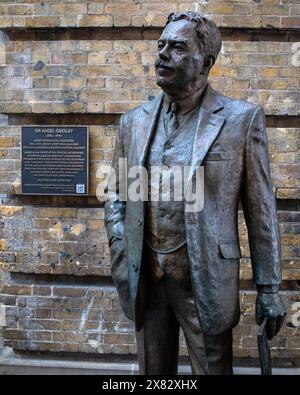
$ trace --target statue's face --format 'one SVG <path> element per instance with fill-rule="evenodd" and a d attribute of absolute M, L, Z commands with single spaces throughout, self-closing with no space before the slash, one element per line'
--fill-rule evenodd
<path fill-rule="evenodd" d="M 180 20 L 169 23 L 164 30 L 158 42 L 158 55 L 155 63 L 156 75 L 156 82 L 162 89 L 171 95 L 184 95 L 184 93 L 195 91 L 201 87 L 206 82 L 207 76 L 207 71 L 204 65 L 204 56 L 201 52 L 197 42 L 197 35 L 194 24 L 185 20 Z"/>

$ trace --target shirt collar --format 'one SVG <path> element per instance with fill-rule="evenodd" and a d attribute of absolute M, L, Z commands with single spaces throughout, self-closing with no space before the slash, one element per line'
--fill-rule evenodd
<path fill-rule="evenodd" d="M 197 105 L 199 105 L 203 98 L 208 84 L 202 89 L 187 99 L 179 101 L 174 101 L 170 96 L 165 93 L 164 95 L 164 99 L 163 106 L 166 113 L 169 113 L 171 110 L 174 111 L 174 107 L 179 109 L 179 114 L 180 112 L 183 116 L 184 115 L 188 113 L 194 109 Z M 173 105 L 176 104 L 175 106 Z"/>

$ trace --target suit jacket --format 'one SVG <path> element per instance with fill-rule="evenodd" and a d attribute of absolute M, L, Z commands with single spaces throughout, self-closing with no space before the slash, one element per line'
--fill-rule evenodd
<path fill-rule="evenodd" d="M 239 320 L 239 265 L 240 251 L 238 233 L 238 206 L 241 201 L 248 230 L 254 284 L 260 285 L 279 284 L 281 280 L 280 243 L 275 200 L 270 177 L 268 150 L 264 113 L 262 107 L 226 97 L 208 86 L 200 108 L 194 141 L 190 177 L 193 177 L 197 166 L 204 165 L 204 209 L 199 212 L 189 212 L 185 210 L 185 222 L 188 254 L 191 273 L 192 286 L 198 318 L 203 331 L 208 334 L 219 334 L 236 325 Z M 147 285 L 143 277 L 143 265 L 145 261 L 143 254 L 145 201 L 120 201 L 117 187 L 116 193 L 111 195 L 105 204 L 105 220 L 111 252 L 112 276 L 119 294 L 120 302 L 125 315 L 135 322 L 136 331 L 143 327 L 143 314 Z M 113 166 L 118 174 L 118 158 L 125 157 L 128 162 L 128 167 L 144 164 L 161 108 L 163 93 L 153 100 L 124 114 L 121 118 L 113 159 Z"/>

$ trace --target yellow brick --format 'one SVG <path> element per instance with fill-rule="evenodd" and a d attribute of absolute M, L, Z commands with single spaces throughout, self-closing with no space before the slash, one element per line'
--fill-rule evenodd
<path fill-rule="evenodd" d="M 80 15 L 88 13 L 87 12 L 87 5 L 85 4 L 81 4 L 71 3 L 63 4 L 59 3 L 61 4 L 55 4 L 51 6 L 54 15 L 62 15 L 67 14 L 65 15 L 72 14 Z"/>
<path fill-rule="evenodd" d="M 208 3 L 206 7 L 206 5 L 201 8 L 203 8 L 203 12 L 213 14 L 229 15 L 233 14 L 233 9 L 234 9 L 233 5 L 229 4 L 227 4 L 223 2 L 223 3 L 220 4 L 216 3 L 211 3 L 213 4 Z"/>
<path fill-rule="evenodd" d="M 210 77 L 221 77 L 222 75 L 222 67 L 219 65 L 215 64 L 211 70 L 210 73 Z"/>
<path fill-rule="evenodd" d="M 1 3 L 0 8 L 0 14 L 3 15 L 23 15 L 30 14 L 32 10 L 29 6 L 17 4 L 11 5 L 2 5 Z"/>
<path fill-rule="evenodd" d="M 282 246 L 282 258 L 292 258 L 297 256 L 295 250 L 294 252 L 293 247 Z"/>
<path fill-rule="evenodd" d="M 150 12 L 145 19 L 145 25 L 151 26 L 155 27 L 156 26 L 160 27 L 165 25 L 164 24 L 166 23 L 168 13 L 160 15 L 155 13 L 152 13 Z"/>
<path fill-rule="evenodd" d="M 143 16 L 133 16 L 131 20 L 132 27 L 133 26 L 141 26 L 146 25 L 145 21 L 145 17 Z"/>
<path fill-rule="evenodd" d="M 50 226 L 50 220 L 48 219 L 34 219 L 33 222 L 33 227 L 38 229 L 42 229 L 49 228 Z"/>
<path fill-rule="evenodd" d="M 280 90 L 284 90 L 287 89 L 288 85 L 288 81 L 286 80 L 277 80 L 273 82 L 272 83 L 272 89 Z"/>
<path fill-rule="evenodd" d="M 0 136 L 0 149 L 2 148 L 6 148 L 13 147 L 14 145 L 14 137 Z"/>
<path fill-rule="evenodd" d="M 113 137 L 108 136 L 104 136 L 96 137 L 91 136 L 90 139 L 90 143 L 93 148 L 112 148 L 113 146 L 113 141 L 114 141 Z"/>
<path fill-rule="evenodd" d="M 276 197 L 279 199 L 300 199 L 300 187 L 299 189 L 293 188 L 278 188 L 276 191 Z"/>
<path fill-rule="evenodd" d="M 136 41 L 132 43 L 134 44 L 133 45 L 134 49 L 140 52 L 145 53 L 145 51 L 149 51 L 149 47 L 151 43 L 150 41 L 150 43 L 146 41 Z M 155 42 L 155 52 L 157 48 L 157 45 Z"/>
<path fill-rule="evenodd" d="M 0 239 L 0 251 L 7 251 L 8 247 L 8 244 L 6 240 L 2 239 Z"/>
<path fill-rule="evenodd" d="M 225 27 L 229 26 L 230 27 L 234 26 L 237 27 L 247 27 L 260 26 L 261 24 L 261 17 L 259 16 L 252 17 L 246 16 L 242 17 L 239 15 L 224 15 L 223 17 L 223 21 L 222 25 Z"/>
<path fill-rule="evenodd" d="M 14 19 L 13 25 L 16 27 L 24 27 L 25 25 L 25 17 L 21 16 L 15 16 Z"/>
<path fill-rule="evenodd" d="M 59 26 L 59 24 L 60 20 L 58 16 L 38 16 L 34 17 L 30 17 L 25 19 L 25 26 L 28 27 L 55 27 Z"/>
<path fill-rule="evenodd" d="M 172 12 L 176 12 L 177 10 L 177 6 L 176 2 L 164 1 L 165 2 L 160 1 L 159 3 L 148 1 L 141 3 L 142 9 L 142 13 L 155 14 L 160 14 L 164 13 L 165 14 L 165 18 Z"/>
<path fill-rule="evenodd" d="M 117 4 L 112 4 L 111 0 L 106 6 L 104 11 L 108 14 L 115 15 L 126 15 L 139 14 L 139 4 L 130 4 L 128 1 L 124 4 L 120 3 L 122 2 L 117 2 Z"/>
<path fill-rule="evenodd" d="M 105 112 L 108 113 L 122 113 L 129 110 L 134 108 L 143 103 L 139 102 L 136 102 L 132 101 L 133 102 L 109 102 L 105 103 Z"/>
<path fill-rule="evenodd" d="M 57 208 L 47 207 L 45 208 L 36 208 L 34 211 L 34 217 L 37 218 L 57 218 L 59 214 L 59 209 Z"/>
<path fill-rule="evenodd" d="M 87 105 L 87 111 L 91 113 L 99 113 L 104 112 L 104 103 L 89 102 Z"/>
<path fill-rule="evenodd" d="M 35 113 L 50 113 L 51 111 L 51 103 L 33 103 L 32 106 L 32 111 Z"/>
<path fill-rule="evenodd" d="M 0 206 L 0 217 L 2 216 L 6 217 L 10 217 L 14 216 L 21 215 L 23 211 L 23 207 L 5 206 Z"/>
<path fill-rule="evenodd" d="M 93 3 L 88 5 L 88 14 L 98 14 L 98 15 L 103 13 L 104 11 L 104 4 Z"/>
<path fill-rule="evenodd" d="M 281 20 L 281 27 L 284 28 L 299 28 L 300 26 L 300 18 L 298 17 L 282 17 Z"/>
<path fill-rule="evenodd" d="M 54 64 L 69 64 L 86 63 L 87 61 L 87 54 L 83 53 L 82 53 L 63 52 L 65 53 L 62 53 L 52 54 L 51 59 L 51 63 Z"/>
<path fill-rule="evenodd" d="M 269 15 L 278 15 L 280 16 L 288 13 L 288 5 L 271 5 L 267 4 L 263 5 L 259 4 L 259 5 L 254 6 L 252 11 L 253 13 L 253 15 L 264 15 L 262 16 Z"/>
<path fill-rule="evenodd" d="M 86 104 L 84 103 L 75 102 L 71 104 L 55 103 L 51 103 L 51 112 L 56 113 L 61 113 L 80 112 L 86 112 Z"/>
<path fill-rule="evenodd" d="M 264 67 L 260 69 L 260 76 L 263 78 L 274 78 L 278 76 L 278 68 Z"/>
<path fill-rule="evenodd" d="M 281 237 L 281 241 L 282 245 L 299 246 L 300 244 L 300 235 L 286 235 Z"/>
<path fill-rule="evenodd" d="M 87 223 L 87 229 L 92 230 L 100 230 L 104 229 L 104 221 L 98 220 L 88 220 Z"/>
<path fill-rule="evenodd" d="M 89 53 L 88 56 L 88 64 L 105 64 L 106 60 L 106 52 L 100 52 L 98 53 Z"/>
<path fill-rule="evenodd" d="M 131 16 L 130 14 L 128 15 L 122 15 L 114 16 L 114 26 L 129 26 L 131 21 Z"/>
<path fill-rule="evenodd" d="M 61 217 L 66 218 L 76 218 L 77 216 L 77 209 L 75 208 L 59 208 L 59 213 L 57 214 Z"/>
<path fill-rule="evenodd" d="M 245 65 L 249 64 L 249 55 L 244 53 L 234 53 L 232 56 L 232 64 L 235 65 Z"/>
<path fill-rule="evenodd" d="M 104 88 L 105 86 L 105 79 L 103 78 L 92 78 L 87 80 L 87 87 L 90 88 Z"/>
<path fill-rule="evenodd" d="M 0 27 L 2 28 L 14 26 L 13 25 L 14 18 L 13 17 L 1 16 L 0 17 Z"/>
<path fill-rule="evenodd" d="M 84 40 L 86 41 L 78 41 L 77 43 L 78 51 L 88 51 L 95 52 L 102 51 L 100 52 L 111 51 L 113 48 L 113 43 L 112 41 L 104 40 L 94 40 L 88 41 Z"/>
<path fill-rule="evenodd" d="M 112 16 L 108 16 L 100 15 L 102 16 L 96 15 L 85 15 L 79 17 L 79 26 L 111 26 L 113 22 L 113 18 Z"/>
<path fill-rule="evenodd" d="M 85 86 L 86 80 L 82 78 L 70 78 L 72 79 L 64 78 L 51 78 L 50 83 L 50 88 L 53 89 L 75 89 L 84 88 Z"/>
<path fill-rule="evenodd" d="M 60 27 L 72 27 L 76 26 L 77 28 L 77 19 L 78 19 L 77 15 L 72 15 L 68 16 L 61 16 L 60 19 Z"/>
<path fill-rule="evenodd" d="M 120 63 L 123 65 L 129 65 L 136 64 L 139 62 L 138 55 L 137 53 L 131 52 L 127 53 L 117 53 L 115 58 L 116 62 L 116 63 Z"/>
<path fill-rule="evenodd" d="M 104 152 L 103 150 L 95 149 L 91 149 L 90 152 L 90 159 L 91 163 L 93 161 L 99 161 L 104 159 Z"/>

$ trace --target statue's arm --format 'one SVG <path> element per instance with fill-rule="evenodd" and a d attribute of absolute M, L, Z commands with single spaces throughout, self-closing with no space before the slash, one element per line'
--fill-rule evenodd
<path fill-rule="evenodd" d="M 276 206 L 276 201 L 271 182 L 269 161 L 268 146 L 264 112 L 262 108 L 258 105 L 253 114 L 247 132 L 245 143 L 244 160 L 244 170 L 241 193 L 241 199 L 248 233 L 253 275 L 253 280 L 257 287 L 258 293 L 256 304 L 256 320 L 259 325 L 264 317 L 268 317 L 268 321 L 267 330 L 270 338 L 274 336 L 279 330 L 282 324 L 285 314 L 285 308 L 278 294 L 279 286 L 281 279 L 281 255 L 280 240 Z"/>
<path fill-rule="evenodd" d="M 117 134 L 112 163 L 112 171 L 110 174 L 107 187 L 105 189 L 105 193 L 107 193 L 107 199 L 105 203 L 105 222 L 108 238 L 109 246 L 111 246 L 115 240 L 122 239 L 124 231 L 124 226 L 126 203 L 123 199 L 120 192 L 120 171 L 122 174 L 122 169 L 120 169 L 120 159 L 125 159 L 124 138 L 123 139 L 124 134 L 123 115 L 120 120 L 119 133 Z"/>
<path fill-rule="evenodd" d="M 119 132 L 117 136 L 114 151 L 112 165 L 113 170 L 110 175 L 108 185 L 104 190 L 108 195 L 105 205 L 105 222 L 109 243 L 111 259 L 111 274 L 118 293 L 121 307 L 126 317 L 133 321 L 133 313 L 131 305 L 129 286 L 128 267 L 126 256 L 126 244 L 124 234 L 124 226 L 126 206 L 124 191 L 122 196 L 122 189 L 120 185 L 126 176 L 122 171 L 127 169 L 122 169 L 119 160 L 126 158 L 124 143 L 124 136 L 125 132 L 124 121 L 124 116 L 122 116 L 120 122 Z"/>

